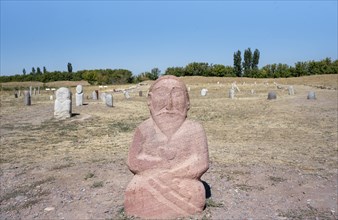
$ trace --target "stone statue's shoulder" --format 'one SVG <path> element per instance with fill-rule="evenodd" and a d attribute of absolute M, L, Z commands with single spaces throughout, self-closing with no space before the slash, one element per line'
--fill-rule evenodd
<path fill-rule="evenodd" d="M 148 131 L 153 127 L 153 120 L 150 118 L 147 119 L 137 126 L 136 131 L 137 129 L 142 133 Z"/>

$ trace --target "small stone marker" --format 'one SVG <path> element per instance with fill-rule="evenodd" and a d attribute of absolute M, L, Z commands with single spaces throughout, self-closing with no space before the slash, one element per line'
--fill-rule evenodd
<path fill-rule="evenodd" d="M 24 93 L 24 104 L 27 105 L 31 105 L 31 96 L 29 91 L 25 90 Z"/>
<path fill-rule="evenodd" d="M 84 96 L 83 89 L 82 85 L 77 85 L 76 90 L 76 106 L 82 106 L 83 104 Z"/>
<path fill-rule="evenodd" d="M 143 92 L 141 91 L 139 91 L 139 96 L 142 97 L 143 96 Z"/>
<path fill-rule="evenodd" d="M 288 94 L 290 95 L 294 95 L 295 93 L 294 94 L 294 90 L 293 86 L 288 86 Z"/>
<path fill-rule="evenodd" d="M 57 119 L 64 119 L 69 118 L 71 117 L 72 109 L 72 99 L 71 97 L 72 95 L 69 89 L 64 87 L 60 87 L 56 92 L 56 98 L 54 108 L 54 117 Z"/>
<path fill-rule="evenodd" d="M 98 98 L 97 93 L 98 92 L 94 91 L 92 93 L 92 98 L 93 100 L 97 100 Z"/>
<path fill-rule="evenodd" d="M 49 212 L 50 211 L 54 211 L 56 209 L 53 207 L 46 207 L 44 210 L 44 211 Z"/>
<path fill-rule="evenodd" d="M 29 90 L 30 96 L 32 96 L 32 87 L 31 85 Z"/>
<path fill-rule="evenodd" d="M 107 94 L 106 93 L 102 93 L 101 92 L 100 97 L 103 103 L 106 103 L 106 96 Z"/>
<path fill-rule="evenodd" d="M 206 96 L 208 91 L 207 89 L 203 88 L 201 91 L 201 96 Z"/>
<path fill-rule="evenodd" d="M 40 86 L 38 86 L 38 95 L 40 95 Z"/>
<path fill-rule="evenodd" d="M 229 91 L 229 97 L 230 99 L 234 99 L 235 95 L 235 91 L 232 87 Z"/>
<path fill-rule="evenodd" d="M 50 100 L 52 101 L 54 99 L 52 94 L 51 96 L 50 94 Z"/>
<path fill-rule="evenodd" d="M 19 98 L 21 95 L 21 90 L 19 90 L 18 92 Z"/>
<path fill-rule="evenodd" d="M 36 88 L 34 86 L 33 93 L 35 96 L 36 94 Z"/>
<path fill-rule="evenodd" d="M 268 100 L 276 99 L 277 97 L 276 93 L 272 91 L 268 93 Z"/>
<path fill-rule="evenodd" d="M 14 95 L 15 98 L 18 98 L 18 92 L 19 91 L 15 90 Z"/>
<path fill-rule="evenodd" d="M 113 98 L 112 94 L 106 94 L 105 97 L 105 102 L 108 107 L 113 107 Z"/>
<path fill-rule="evenodd" d="M 130 97 L 129 92 L 124 90 L 123 92 L 126 99 L 129 99 Z"/>
<path fill-rule="evenodd" d="M 315 100 L 316 98 L 316 96 L 315 92 L 311 91 L 308 93 L 307 99 L 311 100 Z"/>
<path fill-rule="evenodd" d="M 202 212 L 205 206 L 206 198 L 206 191 L 204 186 L 200 179 L 203 174 L 208 170 L 209 164 L 208 148 L 206 135 L 204 129 L 199 123 L 187 119 L 187 112 L 190 105 L 188 92 L 184 83 L 178 77 L 168 75 L 161 77 L 155 81 L 149 90 L 148 101 L 151 117 L 143 122 L 136 128 L 133 140 L 129 150 L 127 165 L 134 176 L 128 185 L 125 194 L 124 208 L 127 215 L 139 217 L 143 219 L 175 219 L 181 217 L 190 216 Z"/>
<path fill-rule="evenodd" d="M 231 86 L 232 88 L 233 89 L 238 92 L 240 92 L 240 90 L 237 85 L 236 82 L 233 82 Z"/>

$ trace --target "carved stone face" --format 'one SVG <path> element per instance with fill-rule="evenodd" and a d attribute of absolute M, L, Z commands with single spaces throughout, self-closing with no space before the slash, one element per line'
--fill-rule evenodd
<path fill-rule="evenodd" d="M 185 120 L 187 116 L 187 112 L 189 108 L 189 99 L 186 87 L 183 83 L 173 76 L 165 76 L 160 79 L 154 83 L 149 93 L 148 100 L 148 104 L 152 117 L 156 123 L 163 133 L 170 137 L 175 133 Z"/>

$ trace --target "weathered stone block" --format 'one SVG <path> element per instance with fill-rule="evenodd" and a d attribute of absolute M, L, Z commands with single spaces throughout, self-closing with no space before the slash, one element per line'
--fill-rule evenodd
<path fill-rule="evenodd" d="M 64 87 L 60 87 L 56 92 L 56 96 L 54 108 L 54 117 L 57 119 L 63 119 L 70 118 L 72 113 L 72 101 L 71 97 L 72 95 L 69 89 Z"/>

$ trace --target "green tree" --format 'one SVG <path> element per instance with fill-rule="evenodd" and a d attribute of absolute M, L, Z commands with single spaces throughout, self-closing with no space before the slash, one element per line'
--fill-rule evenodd
<path fill-rule="evenodd" d="M 252 65 L 251 67 L 254 71 L 254 69 L 258 69 L 258 66 L 260 57 L 260 53 L 258 49 L 255 49 L 254 54 L 253 52 Z"/>
<path fill-rule="evenodd" d="M 242 77 L 242 62 L 241 53 L 239 49 L 238 51 L 234 53 L 233 58 L 234 56 L 234 65 L 233 63 L 234 69 L 234 73 L 235 73 L 237 77 Z"/>
<path fill-rule="evenodd" d="M 182 67 L 168 67 L 166 70 L 164 75 L 173 75 L 178 77 L 180 76 L 184 76 L 185 74 L 184 68 Z"/>
<path fill-rule="evenodd" d="M 153 68 L 149 74 L 148 75 L 150 76 L 148 76 L 150 80 L 154 80 L 158 79 L 161 71 L 157 68 Z"/>
<path fill-rule="evenodd" d="M 33 76 L 36 72 L 35 68 L 33 67 L 32 66 L 32 71 L 31 73 Z"/>
<path fill-rule="evenodd" d="M 208 63 L 200 62 L 192 62 L 194 63 L 190 63 L 184 68 L 185 72 L 184 70 L 186 76 L 209 76 L 210 70 L 209 65 Z"/>
<path fill-rule="evenodd" d="M 307 75 L 308 71 L 308 63 L 306 62 L 297 62 L 295 65 L 295 74 L 297 77 Z"/>
<path fill-rule="evenodd" d="M 72 73 L 72 69 L 73 71 L 72 66 L 72 65 L 73 64 L 69 63 L 67 65 L 68 72 L 71 73 Z"/>
<path fill-rule="evenodd" d="M 244 61 L 242 65 L 243 65 L 244 75 L 244 76 L 249 77 L 251 77 L 251 73 L 252 61 L 252 52 L 250 48 L 249 48 L 244 51 Z"/>
<path fill-rule="evenodd" d="M 47 72 L 46 68 L 47 67 L 43 66 L 43 74 L 46 74 Z"/>
<path fill-rule="evenodd" d="M 26 71 L 24 67 L 23 71 L 23 75 L 26 75 Z"/>
<path fill-rule="evenodd" d="M 38 67 L 37 66 L 37 70 L 36 70 L 38 75 L 41 75 L 42 73 L 40 68 Z"/>

